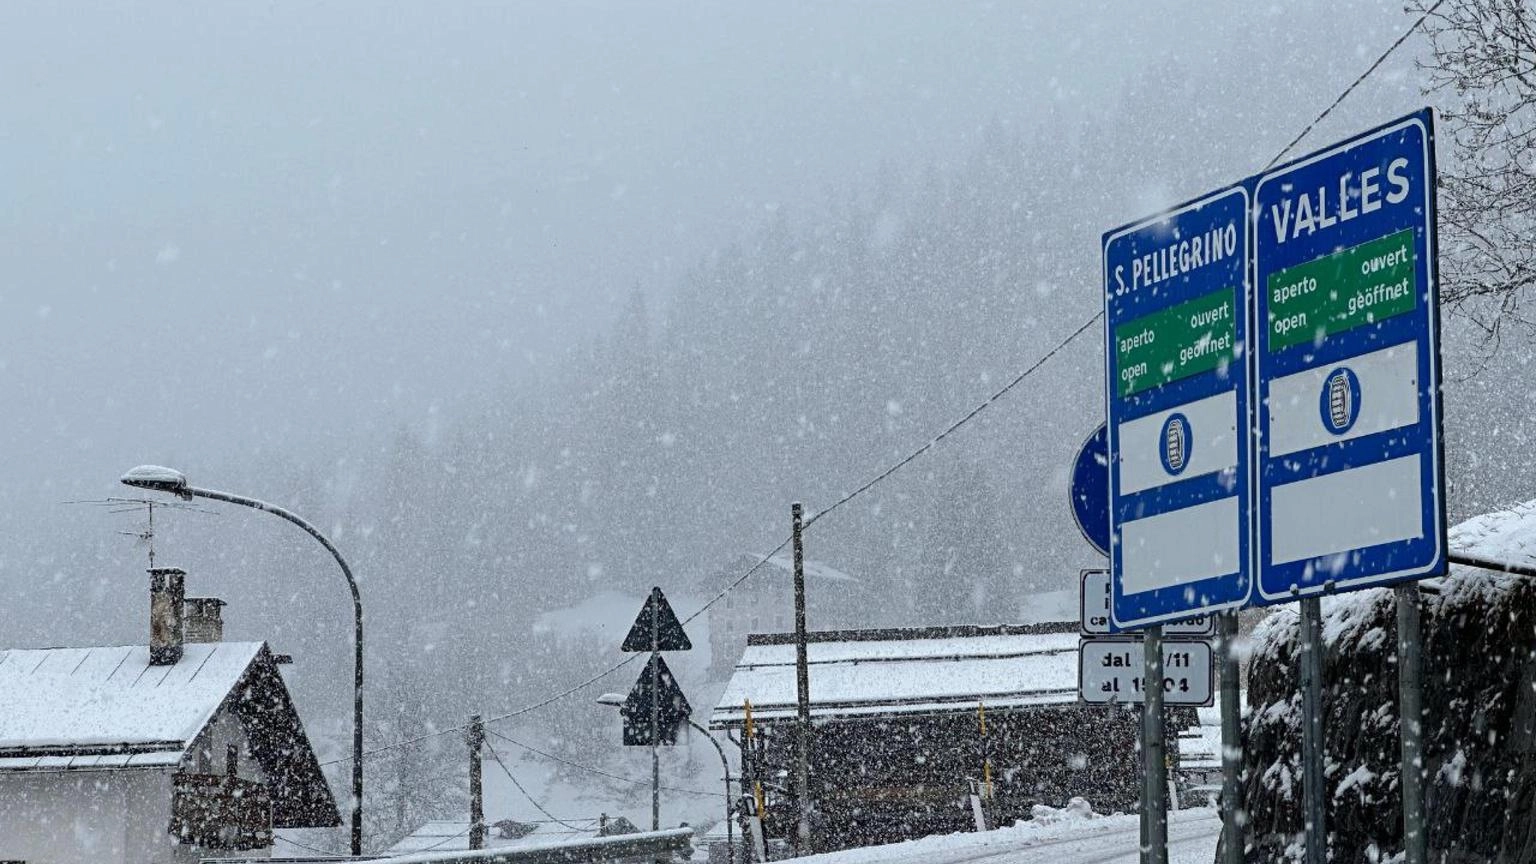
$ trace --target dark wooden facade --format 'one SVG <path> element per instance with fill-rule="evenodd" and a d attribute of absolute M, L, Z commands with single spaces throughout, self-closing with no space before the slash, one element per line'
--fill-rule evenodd
<path fill-rule="evenodd" d="M 210 849 L 244 851 L 267 848 L 273 844 L 273 804 L 270 791 L 265 784 L 229 775 L 194 774 L 182 773 L 173 776 L 171 833 L 182 842 Z"/>
<path fill-rule="evenodd" d="M 811 763 L 817 852 L 893 842 L 934 834 L 975 830 L 968 799 L 968 779 L 982 780 L 984 763 L 990 765 L 991 795 L 985 804 L 990 824 L 998 826 L 1029 818 L 1034 804 L 1062 807 L 1072 796 L 1086 798 L 1098 812 L 1134 811 L 1138 805 L 1139 773 L 1136 762 L 1139 713 L 1132 709 L 1070 704 L 987 713 L 988 734 L 982 738 L 977 711 L 935 716 L 897 715 L 841 719 L 816 723 Z M 768 781 L 768 835 L 791 837 L 795 810 L 787 790 L 794 754 L 794 723 L 781 721 L 761 726 L 757 754 L 744 765 L 745 773 Z"/>
<path fill-rule="evenodd" d="M 969 799 L 969 781 L 991 777 L 984 806 L 990 826 L 1000 827 L 1031 818 L 1034 805 L 1061 807 L 1074 797 L 1084 798 L 1099 813 L 1132 812 L 1138 808 L 1140 779 L 1138 738 L 1141 713 L 1136 706 L 1085 705 L 1075 701 L 1075 692 L 1051 691 L 1034 704 L 1002 708 L 985 707 L 985 696 L 948 706 L 894 704 L 857 710 L 813 704 L 813 743 L 811 759 L 812 834 L 817 852 L 895 842 L 931 835 L 976 830 Z M 763 781 L 767 814 L 764 827 L 769 838 L 793 838 L 798 809 L 791 795 L 797 723 L 781 712 L 755 722 L 752 744 L 742 749 L 742 769 L 750 793 L 753 779 Z M 815 633 L 813 641 L 866 642 L 902 637 L 913 639 L 1075 632 L 1075 625 L 1052 624 L 1027 627 L 963 627 L 897 631 L 847 631 Z M 1177 730 L 1196 722 L 1193 708 L 1168 710 L 1166 752 L 1177 754 Z M 752 644 L 782 644 L 782 634 L 752 636 Z M 740 741 L 744 730 L 732 720 L 733 737 Z M 944 676 L 947 666 L 937 661 L 932 674 Z M 980 703 L 984 709 L 987 732 L 982 732 Z"/>

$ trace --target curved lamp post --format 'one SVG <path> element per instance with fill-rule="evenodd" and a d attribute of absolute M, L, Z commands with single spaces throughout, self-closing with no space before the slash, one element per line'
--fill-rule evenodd
<path fill-rule="evenodd" d="M 725 789 L 725 815 L 727 839 L 728 864 L 734 864 L 733 808 L 730 788 L 731 778 L 729 762 L 724 750 L 716 739 L 711 735 L 707 729 L 696 722 L 690 717 L 684 717 L 687 724 L 700 732 L 714 747 L 721 758 L 724 775 Z M 622 694 L 606 693 L 601 695 L 594 701 L 598 704 L 613 707 L 622 707 L 626 699 Z"/>
<path fill-rule="evenodd" d="M 284 508 L 255 499 L 220 491 L 191 486 L 182 472 L 163 467 L 146 465 L 134 468 L 119 478 L 123 484 L 136 488 L 169 493 L 186 500 L 198 497 L 240 505 L 274 514 L 298 526 L 315 539 L 334 557 L 347 581 L 352 597 L 355 623 L 354 642 L 355 656 L 354 687 L 352 807 L 351 812 L 351 855 L 355 857 L 362 855 L 363 735 L 363 633 L 362 610 L 358 586 L 349 566 L 334 545 L 310 523 Z"/>

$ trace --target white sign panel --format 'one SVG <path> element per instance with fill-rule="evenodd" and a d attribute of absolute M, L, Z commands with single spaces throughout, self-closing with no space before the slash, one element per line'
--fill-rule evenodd
<path fill-rule="evenodd" d="M 1100 704 L 1113 703 L 1130 704 L 1143 702 L 1144 642 L 1139 639 L 1114 638 L 1088 639 L 1080 641 L 1079 658 L 1079 689 L 1082 702 Z M 1210 643 L 1204 641 L 1167 639 L 1162 642 L 1164 677 L 1164 701 L 1166 705 L 1205 706 L 1213 704 L 1214 688 L 1214 659 Z"/>
<path fill-rule="evenodd" d="M 1111 575 L 1104 569 L 1090 569 L 1081 571 L 1080 612 L 1080 631 L 1084 636 L 1110 635 L 1110 616 L 1112 597 Z M 1165 624 L 1163 630 L 1165 636 L 1205 637 L 1215 635 L 1215 615 L 1201 614 L 1184 620 Z"/>

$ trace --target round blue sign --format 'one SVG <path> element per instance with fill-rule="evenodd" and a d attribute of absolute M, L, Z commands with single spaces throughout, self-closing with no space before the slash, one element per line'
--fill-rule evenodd
<path fill-rule="evenodd" d="M 1343 435 L 1352 428 L 1359 416 L 1361 392 L 1357 375 L 1347 367 L 1340 366 L 1331 371 L 1326 377 L 1320 394 L 1320 414 L 1324 427 L 1336 435 Z"/>
<path fill-rule="evenodd" d="M 1167 473 L 1174 476 L 1181 474 L 1190 462 L 1193 441 L 1190 424 L 1186 416 L 1181 413 L 1176 412 L 1169 415 L 1163 426 L 1160 439 L 1160 457 L 1162 466 Z"/>
<path fill-rule="evenodd" d="M 1079 451 L 1073 465 L 1070 494 L 1073 516 L 1085 539 L 1101 553 L 1107 555 L 1110 542 L 1110 509 L 1107 425 L 1101 424 L 1088 438 Z"/>

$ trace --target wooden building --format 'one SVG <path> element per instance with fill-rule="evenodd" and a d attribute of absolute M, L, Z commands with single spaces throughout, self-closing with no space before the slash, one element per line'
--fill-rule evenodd
<path fill-rule="evenodd" d="M 981 783 L 989 824 L 997 826 L 1028 818 L 1035 803 L 1059 807 L 1075 796 L 1087 799 L 1098 812 L 1131 811 L 1138 805 L 1137 712 L 1128 708 L 1080 705 L 1077 696 L 1077 623 L 1067 622 L 1017 626 L 924 628 L 812 632 L 808 642 L 810 709 L 813 725 L 811 768 L 815 852 L 891 842 L 938 833 L 975 830 L 967 781 Z M 711 725 L 741 743 L 747 731 L 750 701 L 752 735 L 743 748 L 743 776 L 764 782 L 769 837 L 791 837 L 796 809 L 790 795 L 795 744 L 796 692 L 795 650 L 792 634 L 753 635 L 711 717 Z"/>

